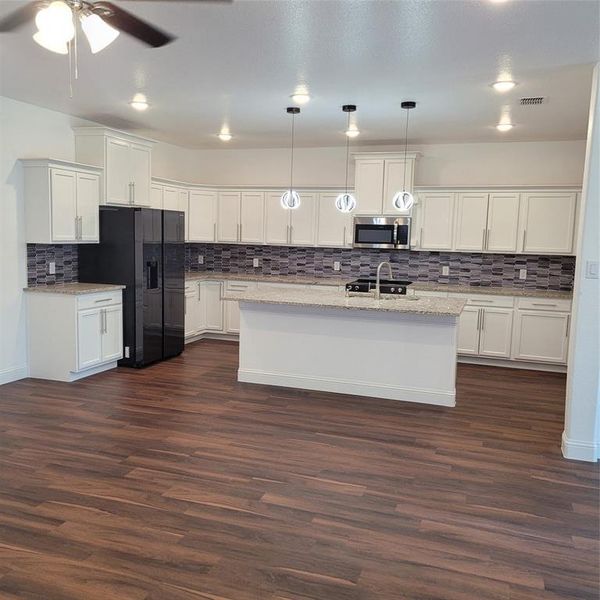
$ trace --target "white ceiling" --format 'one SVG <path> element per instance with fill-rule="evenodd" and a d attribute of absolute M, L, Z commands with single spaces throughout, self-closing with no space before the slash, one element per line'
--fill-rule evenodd
<path fill-rule="evenodd" d="M 92 56 L 84 42 L 80 43 L 79 73 L 72 100 L 68 94 L 68 58 L 47 52 L 32 41 L 33 24 L 12 33 L 0 35 L 0 92 L 7 96 L 119 128 L 145 133 L 156 139 L 194 148 L 277 147 L 289 144 L 289 119 L 284 110 L 296 85 L 307 84 L 313 98 L 297 119 L 297 140 L 300 146 L 329 146 L 345 143 L 345 117 L 340 108 L 345 102 L 358 104 L 357 121 L 362 133 L 352 144 L 394 143 L 404 138 L 402 100 L 413 99 L 419 104 L 411 114 L 410 142 L 429 143 L 581 139 L 585 138 L 592 63 L 598 60 L 599 2 L 586 0 L 430 1 L 307 0 L 236 0 L 232 3 L 118 1 L 119 5 L 179 36 L 175 42 L 161 49 L 150 49 L 123 34 L 102 53 Z M 509 94 L 498 94 L 489 85 L 502 72 L 508 72 L 520 84 Z M 145 92 L 152 106 L 146 113 L 137 113 L 127 104 L 135 92 Z M 508 110 L 516 128 L 502 135 L 494 128 L 504 110 Z M 547 96 L 547 103 L 538 107 L 519 107 L 520 96 Z M 215 135 L 226 122 L 235 138 L 225 146 Z M 19 0 L 0 0 L 0 16 L 23 3 Z"/>

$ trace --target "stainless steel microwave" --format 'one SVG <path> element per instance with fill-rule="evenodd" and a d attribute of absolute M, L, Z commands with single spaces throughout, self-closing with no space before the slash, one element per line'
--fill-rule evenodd
<path fill-rule="evenodd" d="M 354 217 L 353 226 L 353 247 L 360 248 L 403 249 L 410 249 L 411 221 L 411 217 L 361 216 L 363 217 Z"/>

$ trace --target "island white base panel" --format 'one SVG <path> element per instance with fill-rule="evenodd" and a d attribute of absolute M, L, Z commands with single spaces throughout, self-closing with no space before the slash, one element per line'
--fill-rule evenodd
<path fill-rule="evenodd" d="M 457 354 L 457 319 L 453 317 L 325 308 L 304 307 L 240 302 L 240 343 L 238 381 L 341 393 L 455 407 L 455 389 Z"/>

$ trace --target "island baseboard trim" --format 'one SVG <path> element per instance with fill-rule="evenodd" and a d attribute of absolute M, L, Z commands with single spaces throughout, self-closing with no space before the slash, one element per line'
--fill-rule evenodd
<path fill-rule="evenodd" d="M 278 373 L 272 373 L 260 370 L 248 369 L 238 369 L 238 381 L 243 382 L 320 391 L 388 399 L 410 402 L 452 407 L 456 406 L 455 392 L 446 392 L 434 390 L 409 388 L 343 380 L 332 378 L 320 378 Z"/>

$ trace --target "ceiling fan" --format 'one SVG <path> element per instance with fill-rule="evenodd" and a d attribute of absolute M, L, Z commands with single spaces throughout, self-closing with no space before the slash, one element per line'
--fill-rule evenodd
<path fill-rule="evenodd" d="M 69 53 L 69 45 L 76 35 L 76 24 L 79 22 L 93 54 L 105 48 L 117 38 L 120 32 L 127 34 L 154 48 L 164 46 L 175 40 L 175 36 L 161 30 L 110 2 L 102 0 L 97 1 L 79 0 L 34 0 L 13 12 L 0 21 L 0 33 L 11 31 L 34 19 L 38 30 L 32 37 L 41 46 L 53 52 L 64 54 Z"/>

